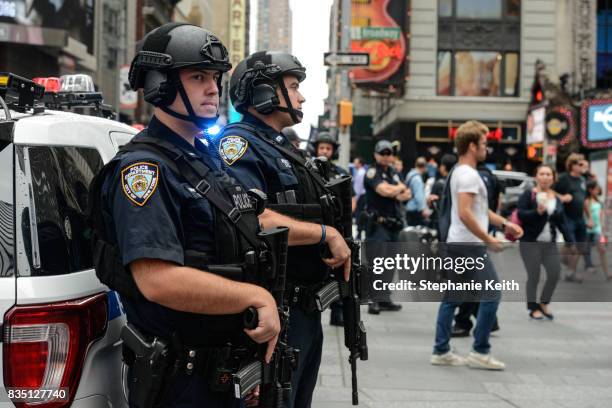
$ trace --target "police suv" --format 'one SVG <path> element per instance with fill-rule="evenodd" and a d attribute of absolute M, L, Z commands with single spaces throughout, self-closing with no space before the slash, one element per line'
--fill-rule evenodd
<path fill-rule="evenodd" d="M 0 406 L 35 407 L 126 407 L 122 376 L 120 331 L 126 320 L 117 295 L 99 282 L 95 275 L 90 244 L 90 229 L 86 220 L 89 184 L 96 173 L 137 131 L 129 126 L 103 118 L 70 112 L 76 107 L 101 116 L 110 113 L 99 94 L 93 91 L 93 81 L 85 88 L 77 89 L 74 84 L 88 82 L 69 77 L 38 82 L 53 85 L 59 83 L 69 84 L 72 90 L 50 89 L 22 77 L 0 73 L 0 311 L 3 317 L 1 366 L 4 389 L 0 391 Z"/>

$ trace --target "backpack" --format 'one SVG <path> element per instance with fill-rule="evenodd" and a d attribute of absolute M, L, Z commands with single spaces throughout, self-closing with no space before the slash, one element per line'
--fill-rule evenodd
<path fill-rule="evenodd" d="M 454 167 L 450 172 L 446 180 L 441 197 L 439 201 L 438 212 L 438 236 L 439 242 L 446 242 L 451 222 L 452 198 L 450 188 L 450 182 L 454 169 Z"/>
<path fill-rule="evenodd" d="M 480 176 L 484 183 L 487 190 L 488 204 L 489 209 L 493 211 L 493 212 L 497 212 L 497 208 L 499 203 L 499 196 L 503 189 L 500 182 L 496 176 L 486 167 L 478 167 L 477 170 Z"/>

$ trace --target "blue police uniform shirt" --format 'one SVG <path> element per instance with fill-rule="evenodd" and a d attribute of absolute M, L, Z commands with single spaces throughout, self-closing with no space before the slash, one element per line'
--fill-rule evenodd
<path fill-rule="evenodd" d="M 381 196 L 375 191 L 378 185 L 384 182 L 395 185 L 401 182 L 400 177 L 390 165 L 385 169 L 377 164 L 369 168 L 364 178 L 364 185 L 366 193 L 366 201 L 368 210 L 377 212 L 379 216 L 401 218 L 401 206 L 400 202 L 393 198 Z"/>
<path fill-rule="evenodd" d="M 184 252 L 191 249 L 212 254 L 215 250 L 213 210 L 210 203 L 185 181 L 178 176 L 154 153 L 146 151 L 120 153 L 112 160 L 119 161 L 114 173 L 108 176 L 102 186 L 102 196 L 105 225 L 111 240 L 114 236 L 124 266 L 136 260 L 148 258 L 172 262 L 184 266 Z M 175 311 L 146 300 L 136 301 L 122 298 L 129 320 L 145 331 L 158 336 L 170 336 L 176 328 L 190 329 L 196 334 L 207 329 L 198 323 L 198 315 Z M 155 138 L 161 138 L 175 145 L 187 154 L 199 157 L 211 170 L 218 171 L 210 157 L 209 150 L 202 141 L 196 140 L 194 147 L 154 117 L 147 128 L 147 136 Z"/>
<path fill-rule="evenodd" d="M 235 178 L 248 189 L 256 188 L 269 195 L 278 192 L 290 190 L 297 190 L 298 179 L 293 170 L 293 164 L 272 146 L 247 130 L 239 128 L 233 128 L 222 135 L 217 141 L 219 154 L 225 165 L 228 173 Z M 291 149 L 291 145 L 285 136 L 247 112 L 243 117 L 243 121 L 257 128 L 269 138 L 284 147 Z"/>

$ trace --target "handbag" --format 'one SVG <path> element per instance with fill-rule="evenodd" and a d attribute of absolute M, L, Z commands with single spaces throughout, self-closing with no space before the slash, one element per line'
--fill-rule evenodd
<path fill-rule="evenodd" d="M 519 217 L 518 212 L 518 207 L 512 211 L 512 212 L 509 218 L 509 221 L 519 226 L 522 226 L 522 223 Z M 518 238 L 517 238 L 513 235 L 509 233 L 505 232 L 505 238 L 511 242 L 515 242 Z M 531 198 L 532 202 L 535 198 L 537 194 L 533 191 L 532 190 Z"/>

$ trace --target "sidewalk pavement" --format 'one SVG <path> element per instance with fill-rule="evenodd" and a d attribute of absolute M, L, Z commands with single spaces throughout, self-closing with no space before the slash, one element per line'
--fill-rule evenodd
<path fill-rule="evenodd" d="M 555 315 L 555 321 L 534 321 L 529 319 L 524 303 L 501 303 L 498 314 L 501 330 L 492 335 L 492 354 L 508 365 L 504 372 L 476 370 L 465 367 L 436 367 L 429 364 L 433 343 L 438 303 L 404 303 L 401 312 L 384 312 L 377 316 L 367 315 L 367 307 L 362 307 L 362 315 L 368 333 L 369 361 L 358 361 L 358 371 L 360 407 L 372 408 L 612 408 L 612 303 L 551 303 L 551 309 Z M 325 336 L 322 364 L 313 403 L 314 408 L 351 407 L 351 378 L 342 329 L 329 326 L 329 311 L 322 316 Z M 452 339 L 451 346 L 464 357 L 470 351 L 471 338 Z"/>

